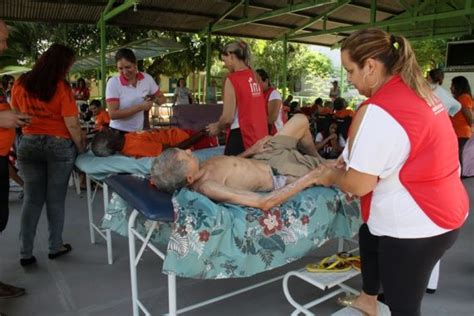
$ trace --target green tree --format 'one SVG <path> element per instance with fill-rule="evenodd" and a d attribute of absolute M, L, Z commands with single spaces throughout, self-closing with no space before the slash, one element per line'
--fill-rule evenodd
<path fill-rule="evenodd" d="M 317 77 L 326 78 L 331 75 L 333 71 L 333 67 L 329 59 L 325 56 L 317 52 L 310 51 L 307 45 L 291 43 L 288 46 L 288 57 L 287 84 L 291 91 L 296 87 L 300 85 L 303 91 L 304 83 L 308 77 Z M 275 43 L 259 40 L 253 40 L 251 43 L 254 56 L 254 64 L 255 68 L 263 68 L 268 72 L 272 81 L 276 86 L 281 87 L 283 83 L 283 72 L 281 71 L 283 64 L 283 44 L 280 42 Z"/>
<path fill-rule="evenodd" d="M 444 64 L 445 60 L 447 41 L 445 40 L 425 40 L 421 41 L 415 41 L 411 42 L 414 51 L 418 62 L 424 73 L 431 69 L 439 67 Z"/>

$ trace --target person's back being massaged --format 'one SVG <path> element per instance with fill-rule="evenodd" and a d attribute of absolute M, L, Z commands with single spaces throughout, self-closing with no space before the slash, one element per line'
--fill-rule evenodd
<path fill-rule="evenodd" d="M 201 138 L 207 134 L 204 130 L 195 134 L 190 137 L 188 133 L 178 128 L 162 129 L 125 133 L 105 127 L 99 132 L 94 137 L 91 144 L 91 149 L 95 156 L 104 157 L 113 155 L 118 152 L 124 155 L 137 158 L 148 157 L 155 157 L 159 155 L 167 148 L 174 147 L 184 149 L 189 148 Z"/>
<path fill-rule="evenodd" d="M 274 136 L 264 138 L 238 156 L 216 156 L 200 164 L 198 159 L 194 156 L 190 150 L 181 150 L 177 148 L 171 148 L 166 150 L 152 162 L 151 181 L 161 191 L 172 192 L 177 189 L 187 186 L 215 201 L 232 203 L 259 208 L 267 210 L 285 201 L 293 195 L 306 188 L 316 184 L 319 172 L 318 166 L 324 161 L 317 152 L 310 132 L 307 118 L 303 115 L 297 114 Z M 270 192 L 266 194 L 260 194 L 255 192 Z"/>

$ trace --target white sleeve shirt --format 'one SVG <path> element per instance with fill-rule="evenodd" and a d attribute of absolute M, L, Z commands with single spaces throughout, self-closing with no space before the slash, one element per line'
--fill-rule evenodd
<path fill-rule="evenodd" d="M 153 78 L 149 74 L 143 73 L 143 78 L 137 80 L 136 86 L 121 83 L 120 76 L 115 76 L 109 79 L 106 89 L 106 100 L 113 100 L 119 102 L 119 109 L 128 108 L 140 103 L 144 102 L 146 95 L 154 94 L 160 89 Z M 123 131 L 138 131 L 143 129 L 144 117 L 144 112 L 140 111 L 124 119 L 116 119 L 110 121 L 110 126 Z"/>
<path fill-rule="evenodd" d="M 378 177 L 379 181 L 373 191 L 370 216 L 367 224 L 372 234 L 379 236 L 388 236 L 396 238 L 421 238 L 433 236 L 448 232 L 430 220 L 402 184 L 399 179 L 399 174 L 410 153 L 410 143 L 407 133 L 399 123 L 389 114 L 377 105 L 369 104 L 354 140 L 350 154 L 347 145 L 343 152 L 343 157 L 348 168 Z"/>

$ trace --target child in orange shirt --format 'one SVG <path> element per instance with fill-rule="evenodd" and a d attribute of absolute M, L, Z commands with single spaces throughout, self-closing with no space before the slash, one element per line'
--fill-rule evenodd
<path fill-rule="evenodd" d="M 334 100 L 333 104 L 334 110 L 334 117 L 337 118 L 353 117 L 356 113 L 352 110 L 346 108 L 347 106 L 345 99 L 341 97 L 339 97 Z"/>
<path fill-rule="evenodd" d="M 178 128 L 162 129 L 125 133 L 125 134 L 109 128 L 104 128 L 98 132 L 92 141 L 91 148 L 95 155 L 101 157 L 106 157 L 119 152 L 124 155 L 137 158 L 148 157 L 156 157 L 164 150 L 171 147 L 177 147 L 183 149 L 189 148 L 203 136 L 207 134 L 204 130 L 190 137 L 186 132 Z"/>
<path fill-rule="evenodd" d="M 105 126 L 109 126 L 110 120 L 110 118 L 108 112 L 104 109 L 102 107 L 100 100 L 94 100 L 90 102 L 89 109 L 92 112 L 93 118 L 95 121 L 95 130 L 100 131 Z"/>

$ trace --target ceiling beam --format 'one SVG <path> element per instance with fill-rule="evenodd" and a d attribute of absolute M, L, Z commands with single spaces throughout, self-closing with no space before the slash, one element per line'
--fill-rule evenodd
<path fill-rule="evenodd" d="M 352 0 L 346 0 L 342 1 L 339 1 L 325 11 L 320 14 L 319 15 L 309 19 L 309 20 L 302 25 L 296 28 L 291 29 L 286 35 L 289 36 L 293 35 L 298 32 L 303 30 L 312 25 L 323 18 L 331 14 L 350 2 Z"/>
<path fill-rule="evenodd" d="M 239 7 L 247 1 L 245 0 L 240 0 L 229 7 L 217 20 L 212 23 L 215 24 L 216 24 L 220 22 L 225 19 L 225 18 Z"/>
<path fill-rule="evenodd" d="M 460 17 L 460 16 L 473 15 L 474 13 L 474 8 L 465 8 L 467 9 L 457 10 L 447 12 L 431 14 L 416 16 L 418 17 L 413 17 L 397 19 L 391 19 L 377 22 L 373 24 L 369 23 L 352 26 L 335 28 L 331 29 L 294 35 L 288 39 L 291 40 L 304 37 L 332 34 L 343 32 L 355 31 L 358 30 L 373 27 L 379 28 L 400 25 L 437 20 Z"/>
<path fill-rule="evenodd" d="M 249 7 L 252 8 L 263 10 L 271 11 L 279 9 L 279 8 L 274 6 L 270 6 L 266 4 L 257 2 L 252 0 L 252 4 L 249 4 Z M 349 5 L 354 7 L 363 9 L 370 10 L 370 4 L 368 5 L 362 2 L 354 1 L 347 5 Z M 391 15 L 395 15 L 400 13 L 400 11 L 391 10 L 386 8 L 382 9 L 378 8 L 377 11 L 383 13 Z M 311 14 L 303 12 L 292 12 L 288 14 L 310 18 L 315 16 Z M 232 2 L 232 0 L 221 0 L 218 2 Z"/>
<path fill-rule="evenodd" d="M 451 39 L 460 37 L 471 34 L 471 32 L 467 31 L 463 31 L 465 32 L 446 33 L 438 34 L 427 35 L 419 36 L 406 37 L 411 41 L 419 41 L 428 40 L 447 39 L 445 38 Z"/>
<path fill-rule="evenodd" d="M 240 20 L 218 24 L 213 25 L 212 31 L 220 31 L 231 28 L 263 20 L 271 18 L 276 17 L 290 13 L 304 10 L 328 4 L 336 2 L 338 0 L 312 0 L 296 4 L 285 7 L 271 11 L 259 14 L 255 16 L 240 19 Z"/>

